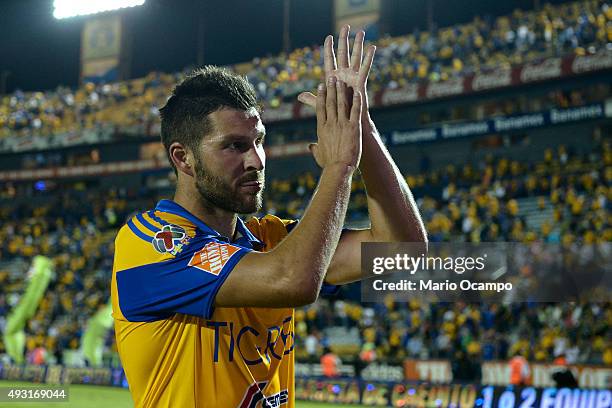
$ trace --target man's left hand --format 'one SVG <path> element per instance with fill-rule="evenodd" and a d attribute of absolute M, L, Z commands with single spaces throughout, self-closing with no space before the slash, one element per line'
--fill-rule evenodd
<path fill-rule="evenodd" d="M 356 90 L 360 91 L 362 96 L 362 119 L 367 118 L 368 113 L 367 82 L 376 49 L 375 45 L 370 45 L 366 51 L 365 57 L 362 56 L 365 33 L 362 29 L 356 34 L 352 52 L 349 59 L 349 35 L 350 27 L 346 25 L 340 30 L 338 49 L 338 55 L 337 59 L 334 52 L 333 35 L 327 36 L 324 45 L 324 67 L 326 80 L 332 76 L 347 84 L 347 89 Z M 303 92 L 298 95 L 299 101 L 314 108 L 316 107 L 316 96 L 309 92 Z M 348 101 L 352 101 L 351 95 L 345 95 Z"/>

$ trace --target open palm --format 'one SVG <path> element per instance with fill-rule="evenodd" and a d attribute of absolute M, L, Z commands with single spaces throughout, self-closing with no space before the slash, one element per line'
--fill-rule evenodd
<path fill-rule="evenodd" d="M 365 31 L 360 31 L 356 34 L 352 51 L 349 58 L 349 35 L 350 27 L 346 25 L 340 30 L 337 59 L 334 51 L 333 36 L 329 35 L 326 39 L 324 45 L 324 62 L 325 80 L 332 76 L 347 84 L 349 91 L 356 90 L 360 91 L 362 95 L 362 115 L 365 114 L 368 107 L 367 89 L 367 81 L 372 64 L 376 47 L 370 44 L 366 52 L 365 58 L 363 58 L 363 44 L 365 35 Z M 298 95 L 298 100 L 303 103 L 312 107 L 316 107 L 316 96 L 309 92 L 304 92 Z M 350 101 L 352 100 L 351 95 L 344 95 Z"/>

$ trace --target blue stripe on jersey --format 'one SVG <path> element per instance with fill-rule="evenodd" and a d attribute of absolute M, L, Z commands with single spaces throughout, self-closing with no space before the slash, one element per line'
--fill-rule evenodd
<path fill-rule="evenodd" d="M 159 228 L 156 227 L 145 219 L 141 213 L 140 213 L 136 215 L 136 217 L 140 222 L 141 224 L 147 228 L 152 232 L 155 233 L 159 231 Z"/>
<path fill-rule="evenodd" d="M 155 210 L 159 211 L 177 215 L 190 221 L 193 225 L 197 227 L 208 236 L 219 236 L 220 234 L 210 227 L 208 226 L 201 220 L 190 213 L 184 208 L 177 203 L 171 200 L 165 199 L 161 199 L 158 203 Z"/>
<path fill-rule="evenodd" d="M 145 234 L 137 228 L 132 219 L 130 219 L 127 223 L 128 226 L 133 233 L 140 238 L 148 242 L 152 242 L 153 237 L 149 236 Z"/>
<path fill-rule="evenodd" d="M 166 318 L 175 313 L 181 313 L 210 319 L 214 310 L 214 301 L 218 291 L 230 273 L 243 256 L 252 250 L 245 248 L 241 248 L 229 258 L 217 274 L 213 274 L 201 269 L 197 265 L 189 266 L 192 256 L 197 252 L 196 248 L 201 248 L 209 243 L 220 241 L 207 238 L 200 240 L 196 240 L 197 244 L 175 258 L 151 264 L 141 265 L 133 268 L 117 271 L 116 276 L 119 306 L 122 313 L 126 319 L 133 322 L 138 321 L 154 321 Z"/>
<path fill-rule="evenodd" d="M 155 215 L 155 211 L 153 210 L 147 212 L 147 215 L 151 218 L 157 222 L 162 225 L 169 225 L 169 223 L 161 218 Z"/>

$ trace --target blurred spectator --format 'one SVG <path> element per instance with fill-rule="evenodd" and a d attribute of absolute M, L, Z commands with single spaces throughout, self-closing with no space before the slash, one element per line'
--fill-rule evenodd
<path fill-rule="evenodd" d="M 342 363 L 340 359 L 329 347 L 324 347 L 323 354 L 320 360 L 323 375 L 326 377 L 338 377 L 340 372 L 339 373 L 339 368 Z"/>
<path fill-rule="evenodd" d="M 376 361 L 377 357 L 375 348 L 373 343 L 369 342 L 368 342 L 363 345 L 361 352 L 359 354 L 359 358 L 362 362 L 366 363 L 370 363 Z"/>
<path fill-rule="evenodd" d="M 509 360 L 510 372 L 510 384 L 514 385 L 523 386 L 529 384 L 530 371 L 529 364 L 527 360 L 518 352 Z"/>
<path fill-rule="evenodd" d="M 453 375 L 453 381 L 469 383 L 480 383 L 482 374 L 481 373 L 481 363 L 477 360 L 475 355 L 470 355 L 462 350 L 460 350 L 455 353 L 451 366 Z"/>
<path fill-rule="evenodd" d="M 315 332 L 308 334 L 305 340 L 305 349 L 308 357 L 308 361 L 312 362 L 316 361 L 319 354 L 319 342 L 316 330 Z"/>
<path fill-rule="evenodd" d="M 555 367 L 552 374 L 552 378 L 555 383 L 555 388 L 572 388 L 570 389 L 578 388 L 578 383 L 570 368 L 569 369 L 567 361 L 564 355 L 561 355 L 556 358 L 554 362 Z"/>

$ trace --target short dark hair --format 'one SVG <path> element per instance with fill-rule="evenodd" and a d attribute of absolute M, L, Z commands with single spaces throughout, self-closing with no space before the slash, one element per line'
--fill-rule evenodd
<path fill-rule="evenodd" d="M 202 137 L 213 129 L 208 115 L 224 107 L 242 110 L 257 109 L 260 113 L 255 90 L 246 78 L 223 68 L 212 66 L 206 66 L 192 72 L 179 84 L 175 87 L 165 106 L 160 109 L 161 125 L 161 139 L 171 164 L 176 174 L 177 170 L 170 156 L 169 148 L 172 143 L 179 142 L 195 152 Z"/>

